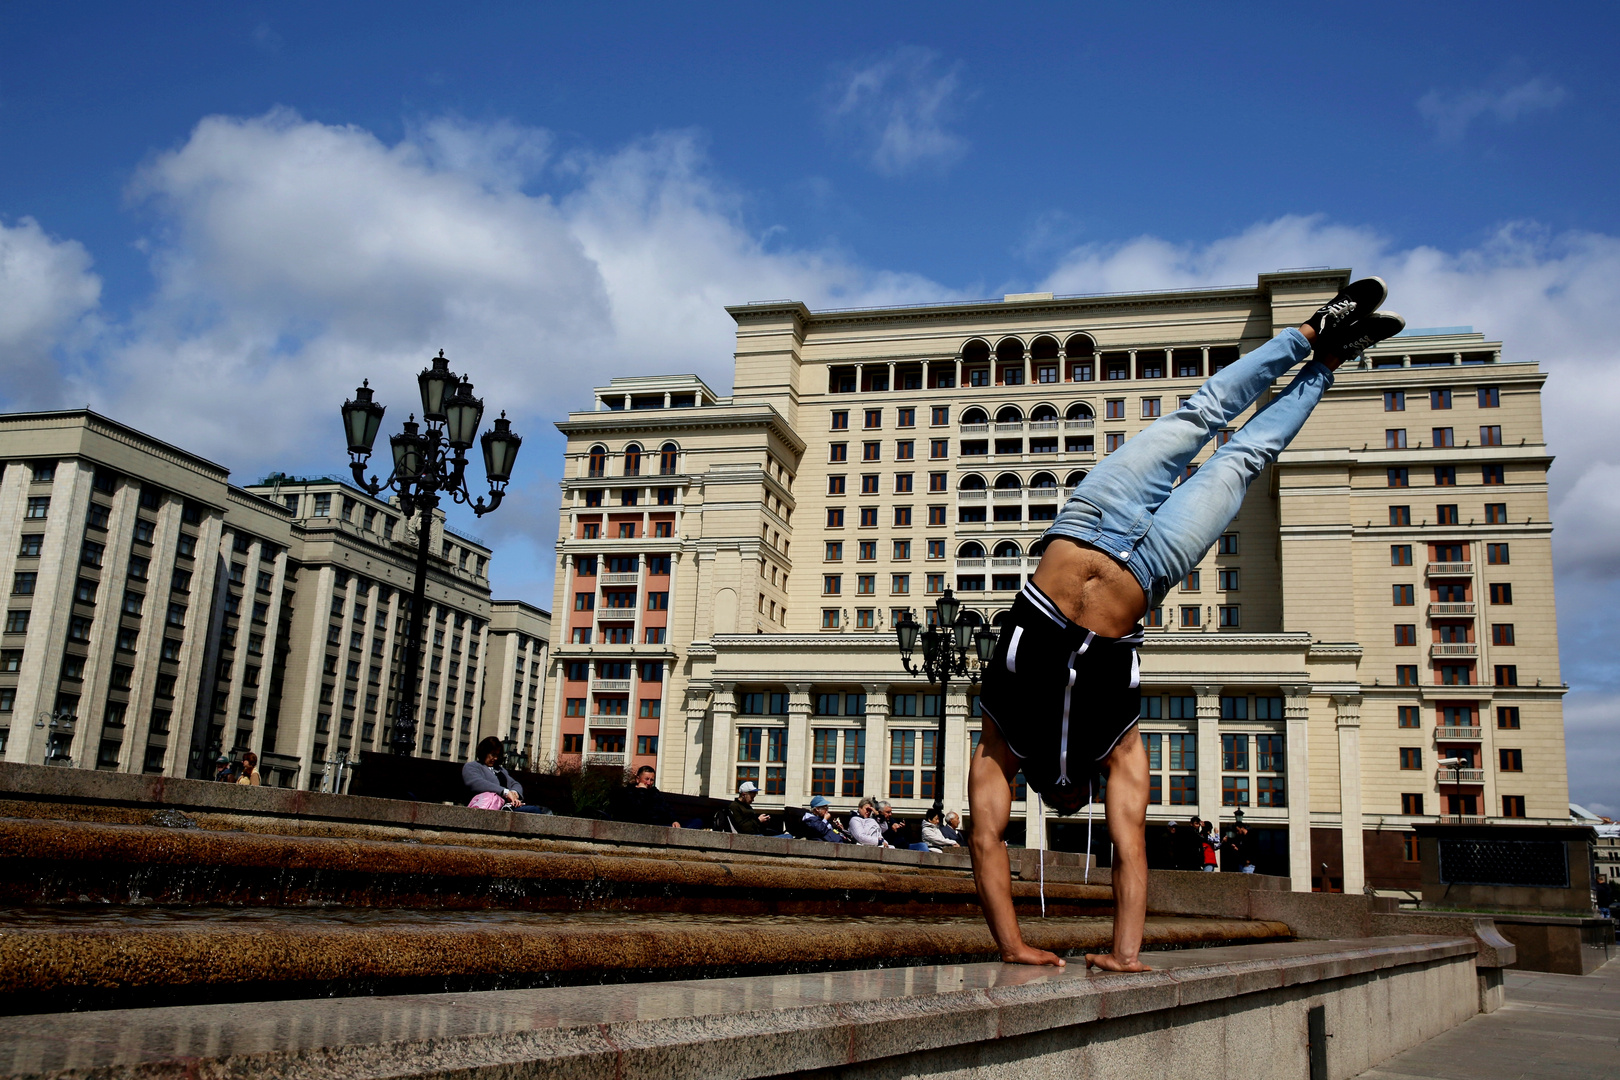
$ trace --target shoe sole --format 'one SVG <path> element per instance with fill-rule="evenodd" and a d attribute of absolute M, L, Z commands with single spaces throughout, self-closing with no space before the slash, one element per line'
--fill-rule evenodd
<path fill-rule="evenodd" d="M 1330 301 L 1316 312 L 1308 321 L 1319 334 L 1330 334 L 1345 324 L 1367 317 L 1366 313 L 1374 313 L 1387 297 L 1387 287 L 1382 278 L 1371 276 L 1349 283 Z M 1323 328 L 1322 310 L 1345 300 L 1354 303 L 1354 314 L 1336 320 L 1333 329 Z"/>
<path fill-rule="evenodd" d="M 1401 332 L 1406 327 L 1406 320 L 1395 312 L 1375 312 L 1354 324 L 1358 332 L 1355 338 L 1338 346 L 1335 351 L 1342 361 L 1359 357 L 1364 350 L 1392 337 Z"/>

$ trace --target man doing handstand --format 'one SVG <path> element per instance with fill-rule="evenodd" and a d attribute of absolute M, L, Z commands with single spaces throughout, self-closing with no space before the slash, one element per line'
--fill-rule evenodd
<path fill-rule="evenodd" d="M 1238 512 L 1249 484 L 1290 443 L 1330 385 L 1339 364 L 1403 328 L 1401 316 L 1376 311 L 1387 293 L 1381 280 L 1369 277 L 1350 284 L 1297 329 L 1289 329 L 1210 377 L 1182 406 L 1129 440 L 1079 483 L 1045 537 L 1049 541 L 1036 571 L 1014 602 L 982 679 L 983 734 L 970 766 L 971 851 L 978 895 L 1004 961 L 1064 966 L 1058 956 L 1023 943 L 1012 900 L 1009 858 L 1002 838 L 1011 810 L 1010 782 L 1021 767 L 1029 784 L 1057 813 L 1072 813 L 1088 800 L 1092 777 L 1106 769 L 1105 815 L 1113 844 L 1114 938 L 1111 952 L 1086 956 L 1087 965 L 1118 971 L 1148 971 L 1139 958 L 1146 913 L 1147 874 L 1145 821 L 1150 779 L 1146 754 L 1136 729 L 1140 705 L 1138 646 L 1144 640 L 1140 619 L 1200 560 Z M 1191 476 L 1181 480 L 1194 455 L 1314 349 L 1315 357 Z"/>

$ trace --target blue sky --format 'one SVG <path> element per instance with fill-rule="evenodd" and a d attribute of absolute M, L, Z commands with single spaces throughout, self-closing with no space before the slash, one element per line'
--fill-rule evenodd
<path fill-rule="evenodd" d="M 1243 282 L 1277 267 L 1334 264 L 1382 274 L 1414 325 L 1472 324 L 1547 368 L 1561 627 L 1574 797 L 1620 814 L 1620 671 L 1610 644 L 1620 632 L 1620 462 L 1607 405 L 1620 386 L 1609 322 L 1620 300 L 1619 148 L 1615 5 L 1098 5 L 826 4 L 792 11 L 759 5 L 41 4 L 11 1 L 0 12 L 0 353 L 10 358 L 0 404 L 9 408 L 86 403 L 221 460 L 244 481 L 272 468 L 325 473 L 341 467 L 334 406 L 365 375 L 403 412 L 415 368 L 441 345 L 527 436 L 517 499 L 471 528 L 499 545 L 498 591 L 548 602 L 559 440 L 549 425 L 612 374 L 686 370 L 728 386 L 731 340 L 722 304 L 793 295 L 818 306 Z"/>

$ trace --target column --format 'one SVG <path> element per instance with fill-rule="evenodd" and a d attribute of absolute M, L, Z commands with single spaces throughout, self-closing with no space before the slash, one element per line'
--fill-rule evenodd
<path fill-rule="evenodd" d="M 1220 772 L 1220 685 L 1195 685 L 1197 721 L 1198 779 L 1198 799 L 1199 817 L 1218 823 L 1221 807 Z"/>
<path fill-rule="evenodd" d="M 967 779 L 969 764 L 968 754 L 967 723 L 969 708 L 969 692 L 965 688 L 950 694 L 946 704 L 944 803 L 947 813 L 954 809 L 959 813 L 965 813 L 967 802 Z"/>
<path fill-rule="evenodd" d="M 1308 718 L 1309 720 L 1309 685 L 1285 685 L 1281 687 L 1285 697 L 1286 785 L 1288 813 L 1289 867 L 1291 887 L 1294 891 L 1309 892 L 1312 886 L 1310 827 Z"/>
<path fill-rule="evenodd" d="M 855 365 L 856 371 L 856 390 L 857 394 L 864 392 L 864 363 L 858 363 Z"/>
<path fill-rule="evenodd" d="M 886 797 L 888 749 L 885 741 L 890 708 L 889 695 L 890 683 L 869 683 L 862 686 L 866 694 L 866 761 L 865 765 L 866 793 L 880 799 Z"/>
<path fill-rule="evenodd" d="M 896 371 L 895 362 L 891 361 L 887 365 L 887 390 L 891 392 L 897 389 L 896 382 Z"/>
<path fill-rule="evenodd" d="M 1340 775 L 1340 814 L 1343 850 L 1343 887 L 1346 894 L 1362 893 L 1365 883 L 1359 737 L 1359 717 L 1360 695 L 1335 695 L 1333 699 L 1336 712 Z"/>
<path fill-rule="evenodd" d="M 725 798 L 731 793 L 735 767 L 731 755 L 736 708 L 735 685 L 731 683 L 721 683 L 716 686 L 712 701 L 709 737 L 709 781 L 707 795 L 712 798 Z"/>
<path fill-rule="evenodd" d="M 922 383 L 922 387 L 925 391 L 930 388 L 930 360 L 924 359 L 922 362 L 922 374 L 921 379 Z"/>
<path fill-rule="evenodd" d="M 1201 376 L 1205 378 L 1209 377 L 1213 373 L 1210 369 L 1209 346 L 1205 345 L 1200 348 L 1200 368 Z"/>
<path fill-rule="evenodd" d="M 804 804 L 810 796 L 808 776 L 808 761 L 810 753 L 810 721 L 812 713 L 811 683 L 787 683 L 789 693 L 785 802 Z"/>
<path fill-rule="evenodd" d="M 704 722 L 710 711 L 711 693 L 708 686 L 689 684 L 686 689 L 684 734 L 687 741 L 683 748 L 685 759 L 677 788 L 669 788 L 669 781 L 665 781 L 666 788 L 688 794 L 702 794 L 706 786 L 706 778 L 700 768 L 705 730 Z M 668 759 L 666 750 L 661 742 L 658 764 L 660 778 L 664 777 L 664 768 Z M 552 740 L 554 755 L 557 741 L 555 735 Z"/>

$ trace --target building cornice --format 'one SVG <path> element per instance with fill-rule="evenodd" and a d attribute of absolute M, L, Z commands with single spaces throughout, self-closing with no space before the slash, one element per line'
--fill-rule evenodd
<path fill-rule="evenodd" d="M 718 405 L 678 409 L 610 410 L 570 413 L 567 420 L 555 422 L 557 429 L 565 435 L 598 436 L 606 432 L 627 433 L 639 431 L 662 432 L 760 427 L 766 428 L 801 455 L 807 445 L 779 413 L 767 403 L 745 405 Z"/>
<path fill-rule="evenodd" d="M 24 427 L 34 427 L 69 430 L 77 426 L 95 434 L 153 455 L 174 464 L 202 472 L 223 483 L 228 482 L 229 468 L 152 437 L 91 410 L 81 409 L 0 414 L 0 429 Z"/>

